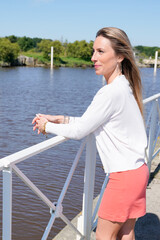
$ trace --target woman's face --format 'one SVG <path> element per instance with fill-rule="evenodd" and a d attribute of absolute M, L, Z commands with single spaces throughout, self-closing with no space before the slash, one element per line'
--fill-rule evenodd
<path fill-rule="evenodd" d="M 95 40 L 93 47 L 93 54 L 91 60 L 93 61 L 95 69 L 96 74 L 99 75 L 104 75 L 104 76 L 108 83 L 110 83 L 116 76 L 121 74 L 120 66 L 121 65 L 117 63 L 120 63 L 123 59 L 117 56 L 111 45 L 111 44 L 110 40 L 102 36 L 98 36 Z"/>

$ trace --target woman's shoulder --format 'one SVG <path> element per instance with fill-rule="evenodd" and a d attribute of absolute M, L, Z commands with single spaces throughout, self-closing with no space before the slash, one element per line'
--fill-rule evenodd
<path fill-rule="evenodd" d="M 132 94 L 131 89 L 130 89 L 128 80 L 126 79 L 124 75 L 122 75 L 115 78 L 113 82 L 109 84 L 104 86 L 100 89 L 99 90 L 93 99 L 99 102 L 103 102 L 104 104 L 109 103 L 113 106 L 111 107 L 114 108 L 118 109 L 118 108 L 123 106 L 127 100 L 129 95 Z"/>
<path fill-rule="evenodd" d="M 121 95 L 123 91 L 124 87 L 122 86 L 129 86 L 129 82 L 128 81 L 125 77 L 124 75 L 119 75 L 121 76 L 118 76 L 114 79 L 112 83 L 106 85 L 99 89 L 99 90 L 96 95 L 105 94 L 105 95 L 114 97 L 115 95 L 119 94 Z"/>

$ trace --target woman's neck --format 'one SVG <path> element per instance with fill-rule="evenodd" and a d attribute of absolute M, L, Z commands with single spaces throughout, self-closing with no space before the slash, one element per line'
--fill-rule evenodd
<path fill-rule="evenodd" d="M 120 70 L 117 74 L 117 72 L 112 74 L 109 78 L 107 78 L 104 76 L 106 80 L 107 84 L 109 84 L 113 82 L 116 77 L 122 75 L 121 71 Z"/>

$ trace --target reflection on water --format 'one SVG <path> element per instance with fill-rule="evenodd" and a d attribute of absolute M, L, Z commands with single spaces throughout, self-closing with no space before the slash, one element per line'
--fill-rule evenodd
<path fill-rule="evenodd" d="M 54 68 L 51 68 L 50 71 L 50 80 L 53 80 L 54 74 L 53 76 L 54 72 Z"/>
<path fill-rule="evenodd" d="M 63 68 L 57 69 L 39 68 L 18 67 L 14 68 L 0 68 L 0 120 L 1 124 L 0 133 L 0 158 L 45 140 L 44 136 L 38 136 L 37 133 L 33 132 L 31 123 L 32 119 L 36 113 L 40 113 L 61 114 L 75 116 L 80 116 L 85 110 L 100 87 L 105 83 L 101 76 L 96 76 L 93 69 L 81 69 Z M 51 201 L 55 202 L 58 198 L 77 151 L 80 145 L 79 141 L 70 140 L 56 147 L 22 162 L 17 165 L 23 172 Z M 13 240 L 25 240 L 32 239 L 37 240 L 41 239 L 44 230 L 49 220 L 50 216 L 48 207 L 25 186 L 22 181 L 13 174 Z M 70 220 L 80 211 L 82 202 L 83 182 L 83 176 L 85 153 L 83 153 L 81 160 L 76 171 L 64 200 L 64 213 Z M 153 78 L 153 69 L 141 69 L 142 81 L 144 89 L 143 94 L 144 98 L 160 92 L 160 69 L 157 70 L 157 75 Z M 95 195 L 97 195 L 101 186 L 104 176 L 100 161 L 97 155 L 96 184 Z M 64 225 L 62 221 L 57 219 L 50 235 L 48 239 L 52 239 L 55 235 Z M 2 194 L 2 174 L 0 174 L 0 194 Z M 0 211 L 2 208 L 2 203 L 0 203 Z"/>

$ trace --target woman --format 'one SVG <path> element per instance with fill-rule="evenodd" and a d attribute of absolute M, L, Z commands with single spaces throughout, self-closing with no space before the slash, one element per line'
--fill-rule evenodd
<path fill-rule="evenodd" d="M 113 240 L 120 239 L 131 240 L 135 239 L 134 233 L 134 229 L 136 218 L 143 216 L 146 212 L 146 188 L 149 174 L 147 166 L 144 159 L 147 141 L 143 118 L 143 109 L 141 87 L 141 81 L 138 69 L 135 62 L 131 45 L 127 36 L 123 30 L 112 28 L 103 28 L 98 31 L 93 47 L 93 53 L 92 60 L 94 64 L 96 74 L 104 76 L 108 85 L 101 88 L 94 97 L 92 102 L 83 115 L 79 118 L 59 116 L 43 115 L 36 116 L 33 120 L 34 130 L 38 129 L 38 133 L 52 133 L 75 139 L 80 139 L 93 132 L 95 136 L 97 148 L 106 173 L 110 173 L 109 181 L 105 190 L 98 214 L 98 223 L 96 233 L 96 240 Z"/>

